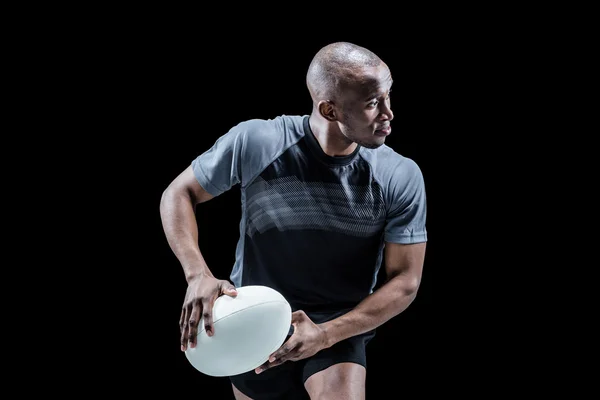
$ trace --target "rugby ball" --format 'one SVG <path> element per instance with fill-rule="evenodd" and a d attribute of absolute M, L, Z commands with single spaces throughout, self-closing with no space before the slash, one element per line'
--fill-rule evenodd
<path fill-rule="evenodd" d="M 266 362 L 269 356 L 283 344 L 290 330 L 292 313 L 290 304 L 279 292 L 267 286 L 255 285 L 236 287 L 237 296 L 222 295 L 217 298 L 213 307 L 213 315 L 214 335 L 209 337 L 204 328 L 203 319 L 198 326 L 197 343 L 195 348 L 188 347 L 185 352 L 186 357 L 193 367 L 202 373 L 211 376 L 232 376 L 251 371 Z"/>

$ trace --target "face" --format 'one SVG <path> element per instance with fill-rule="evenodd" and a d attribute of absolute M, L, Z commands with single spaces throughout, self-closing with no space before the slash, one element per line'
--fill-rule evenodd
<path fill-rule="evenodd" d="M 337 110 L 337 121 L 341 132 L 346 138 L 367 148 L 376 148 L 384 144 L 386 136 L 391 133 L 390 123 L 393 118 L 390 102 L 390 95 L 392 83 L 391 74 L 386 64 L 381 62 L 380 66 L 363 70 L 357 80 L 344 92 L 335 106 Z"/>

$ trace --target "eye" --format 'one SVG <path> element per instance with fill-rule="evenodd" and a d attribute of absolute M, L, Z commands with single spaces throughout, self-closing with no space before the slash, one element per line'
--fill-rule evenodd
<path fill-rule="evenodd" d="M 379 101 L 378 100 L 374 100 L 369 103 L 368 104 L 369 107 L 376 107 L 378 105 Z"/>

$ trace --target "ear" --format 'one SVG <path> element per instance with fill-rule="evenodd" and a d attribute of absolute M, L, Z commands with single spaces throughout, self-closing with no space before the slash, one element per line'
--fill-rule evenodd
<path fill-rule="evenodd" d="M 332 122 L 337 120 L 335 106 L 331 100 L 328 100 L 324 101 L 320 101 L 318 105 L 318 109 L 320 114 L 327 120 Z"/>

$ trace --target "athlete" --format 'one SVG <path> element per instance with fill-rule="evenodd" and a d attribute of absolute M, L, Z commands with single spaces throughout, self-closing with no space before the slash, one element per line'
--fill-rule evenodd
<path fill-rule="evenodd" d="M 366 382 L 366 345 L 375 336 L 375 329 L 407 309 L 415 298 L 421 281 L 427 240 L 425 183 L 421 170 L 415 161 L 400 154 L 385 144 L 394 117 L 390 102 L 392 76 L 387 64 L 370 50 L 352 43 L 336 42 L 320 48 L 308 67 L 306 82 L 312 101 L 312 111 L 306 115 L 282 115 L 269 119 L 248 119 L 228 130 L 171 182 L 162 195 L 160 210 L 163 226 L 169 245 L 180 262 L 188 284 L 180 318 L 182 352 L 195 345 L 199 322 L 203 319 L 208 336 L 215 335 L 211 311 L 216 298 L 221 295 L 236 296 L 236 286 L 265 285 L 278 290 L 292 305 L 292 326 L 285 342 L 265 364 L 250 372 L 230 377 L 235 399 L 364 399 Z M 240 184 L 242 216 L 234 266 L 227 279 L 213 275 L 200 250 L 195 208 L 235 186 Z M 386 282 L 376 283 L 380 268 L 384 268 Z"/>

